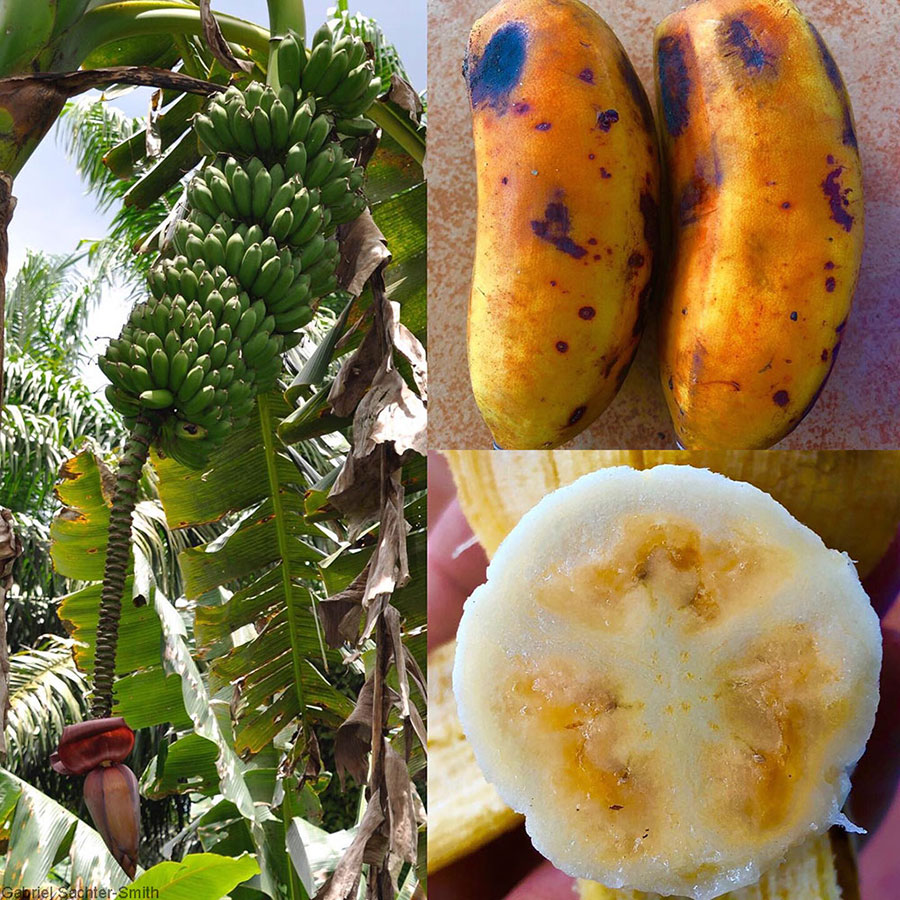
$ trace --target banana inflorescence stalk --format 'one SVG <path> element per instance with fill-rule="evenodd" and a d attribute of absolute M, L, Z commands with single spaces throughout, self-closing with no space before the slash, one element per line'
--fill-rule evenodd
<path fill-rule="evenodd" d="M 131 520 L 135 505 L 138 482 L 154 435 L 152 425 L 142 414 L 137 420 L 127 442 L 119 464 L 108 532 L 108 544 L 97 631 L 94 667 L 94 692 L 91 712 L 94 718 L 104 718 L 110 716 L 112 704 L 112 688 L 115 671 L 116 643 L 118 624 L 121 613 L 121 602 L 130 556 Z"/>
<path fill-rule="evenodd" d="M 326 24 L 315 34 L 308 59 L 302 40 L 288 31 L 270 57 L 270 85 L 254 81 L 243 91 L 234 86 L 212 98 L 193 123 L 207 162 L 188 184 L 186 212 L 149 276 L 150 299 L 135 305 L 118 339 L 112 340 L 98 363 L 110 382 L 105 395 L 131 428 L 118 471 L 108 533 L 108 546 L 97 631 L 92 714 L 101 719 L 111 715 L 118 624 L 130 556 L 131 520 L 140 476 L 151 445 L 189 468 L 202 468 L 231 432 L 247 423 L 257 394 L 272 389 L 282 368 L 281 351 L 299 343 L 298 329 L 309 323 L 321 298 L 337 289 L 338 242 L 334 235 L 337 226 L 357 218 L 367 203 L 360 190 L 365 172 L 354 162 L 359 138 L 374 131 L 375 125 L 363 116 L 381 88 L 362 41 L 350 35 L 335 41 Z M 117 759 L 104 759 L 105 772 L 94 774 L 85 788 L 92 814 L 115 856 L 132 876 L 136 865 L 136 788 L 133 775 Z"/>

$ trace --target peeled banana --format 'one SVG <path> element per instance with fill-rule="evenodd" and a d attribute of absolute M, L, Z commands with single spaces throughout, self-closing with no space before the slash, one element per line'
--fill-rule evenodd
<path fill-rule="evenodd" d="M 661 319 L 660 348 L 662 386 L 680 443 L 687 448 L 768 448 L 794 428 L 811 409 L 837 359 L 857 279 L 863 244 L 863 198 L 860 161 L 851 106 L 837 65 L 819 33 L 790 0 L 699 0 L 665 18 L 656 32 L 656 71 L 664 161 L 670 178 L 670 219 L 674 244 Z"/>
<path fill-rule="evenodd" d="M 840 811 L 849 789 L 848 772 L 860 757 L 875 719 L 881 651 L 879 624 L 848 557 L 830 549 L 769 496 L 755 488 L 691 466 L 658 466 L 644 472 L 620 466 L 592 473 L 546 497 L 518 523 L 493 558 L 486 583 L 468 599 L 458 633 L 453 683 L 463 727 L 483 773 L 510 806 L 523 812 L 535 846 L 560 869 L 602 885 L 706 900 L 753 883 L 792 848 L 835 823 L 853 828 Z"/>
<path fill-rule="evenodd" d="M 432 872 L 466 856 L 520 823 L 523 818 L 504 804 L 493 786 L 485 781 L 460 725 L 451 683 L 451 674 L 456 645 L 452 641 L 430 652 L 428 659 L 429 689 L 429 782 L 428 871 Z M 788 853 L 784 862 L 766 872 L 757 883 L 722 895 L 721 900 L 771 900 L 775 898 L 794 900 L 859 900 L 854 854 L 846 832 L 834 826 L 827 835 L 815 836 Z M 578 896 L 583 900 L 661 900 L 658 894 L 608 888 L 597 883 L 581 880 L 578 884 Z"/>
<path fill-rule="evenodd" d="M 788 853 L 784 862 L 765 873 L 758 883 L 722 894 L 719 900 L 774 900 L 779 897 L 785 900 L 860 900 L 856 881 L 855 860 L 845 834 L 839 828 L 832 828 L 827 834 L 814 837 Z M 609 889 L 595 882 L 579 881 L 578 896 L 581 900 L 659 900 L 658 896 L 637 892 Z"/>
<path fill-rule="evenodd" d="M 367 203 L 359 191 L 364 174 L 337 138 L 335 121 L 355 121 L 374 99 L 368 83 L 375 74 L 362 41 L 348 36 L 332 43 L 329 32 L 319 30 L 310 63 L 295 34 L 284 36 L 271 60 L 278 76 L 271 86 L 252 81 L 243 92 L 232 85 L 193 119 L 199 140 L 209 159 L 187 186 L 188 209 L 173 231 L 172 254 L 157 261 L 149 274 L 150 299 L 135 306 L 119 338 L 112 342 L 99 363 L 110 382 L 106 396 L 131 425 L 139 415 L 149 416 L 161 450 L 188 466 L 201 467 L 229 433 L 246 421 L 257 393 L 272 388 L 280 370 L 279 353 L 295 340 L 292 333 L 309 322 L 318 299 L 335 290 L 338 249 L 334 228 L 357 217 Z"/>

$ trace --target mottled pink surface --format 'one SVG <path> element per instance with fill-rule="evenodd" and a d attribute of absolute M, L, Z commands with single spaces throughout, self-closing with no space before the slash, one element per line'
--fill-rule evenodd
<path fill-rule="evenodd" d="M 860 283 L 837 365 L 816 406 L 796 430 L 777 446 L 785 448 L 884 448 L 900 446 L 900 141 L 900 5 L 897 0 L 806 0 L 799 5 L 822 33 L 841 69 L 852 100 L 863 162 L 866 197 L 866 240 Z M 429 309 L 431 398 L 429 423 L 432 448 L 488 448 L 492 442 L 472 397 L 465 352 L 466 313 L 475 229 L 475 179 L 469 107 L 460 68 L 471 23 L 493 5 L 492 0 L 429 0 Z M 639 448 L 674 447 L 674 435 L 658 381 L 655 328 L 651 322 L 621 392 L 600 419 L 566 446 L 585 448 Z M 655 24 L 680 5 L 664 0 L 617 3 L 587 0 L 617 32 L 652 97 L 652 37 Z"/>

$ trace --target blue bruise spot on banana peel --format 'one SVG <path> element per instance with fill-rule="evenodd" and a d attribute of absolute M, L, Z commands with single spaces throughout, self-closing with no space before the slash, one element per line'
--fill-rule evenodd
<path fill-rule="evenodd" d="M 660 87 L 664 118 L 668 132 L 675 137 L 681 135 L 687 127 L 690 118 L 689 99 L 692 85 L 688 75 L 684 51 L 681 40 L 672 36 L 666 36 L 660 39 L 657 49 L 657 70 Z"/>
<path fill-rule="evenodd" d="M 729 23 L 726 32 L 726 43 L 738 53 L 745 68 L 754 73 L 759 73 L 767 66 L 774 68 L 773 56 L 765 50 L 763 46 L 747 24 L 743 20 L 736 18 Z"/>
<path fill-rule="evenodd" d="M 809 28 L 816 41 L 829 80 L 839 96 L 842 105 L 843 115 L 842 143 L 858 150 L 858 145 L 847 93 L 837 64 L 819 32 L 811 22 L 807 22 Z"/>
<path fill-rule="evenodd" d="M 511 22 L 502 26 L 492 35 L 480 58 L 472 59 L 467 56 L 462 70 L 467 80 L 473 109 L 488 105 L 502 115 L 508 107 L 510 93 L 519 83 L 527 55 L 527 29 L 522 22 Z"/>
<path fill-rule="evenodd" d="M 534 234 L 540 239 L 546 241 L 554 246 L 559 250 L 578 260 L 588 253 L 585 247 L 578 245 L 570 235 L 571 225 L 568 207 L 560 201 L 552 201 L 546 207 L 544 220 L 531 220 L 531 227 Z"/>
<path fill-rule="evenodd" d="M 844 189 L 840 182 L 840 177 L 844 167 L 838 166 L 829 172 L 822 184 L 822 188 L 829 204 L 832 220 L 841 226 L 845 231 L 850 232 L 854 221 L 854 216 L 847 211 L 850 205 L 849 194 L 851 189 Z"/>

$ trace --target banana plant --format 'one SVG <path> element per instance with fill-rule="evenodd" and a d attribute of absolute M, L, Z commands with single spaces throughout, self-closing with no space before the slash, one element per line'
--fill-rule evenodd
<path fill-rule="evenodd" d="M 180 740 L 199 737 L 214 746 L 218 789 L 246 820 L 266 895 L 300 897 L 310 894 L 292 826 L 307 780 L 315 777 L 318 725 L 338 728 L 335 755 L 340 773 L 367 785 L 367 802 L 353 845 L 320 889 L 324 898 L 350 897 L 367 877 L 376 896 L 389 897 L 394 883 L 410 893 L 418 882 L 421 824 L 412 777 L 421 776 L 424 702 L 424 618 L 421 580 L 409 576 L 421 562 L 424 412 L 424 183 L 421 168 L 425 135 L 398 102 L 370 103 L 383 84 L 351 36 L 329 28 L 317 31 L 307 58 L 301 4 L 270 2 L 271 34 L 223 16 L 213 29 L 206 4 L 125 2 L 91 4 L 65 34 L 95 54 L 84 58 L 111 79 L 114 72 L 102 50 L 116 39 L 149 59 L 148 39 L 162 31 L 169 44 L 155 49 L 179 55 L 185 71 L 222 86 L 231 65 L 244 70 L 231 88 L 203 105 L 170 91 L 163 115 L 148 129 L 160 136 L 158 161 L 148 167 L 133 136 L 109 152 L 107 160 L 124 174 L 145 170 L 125 200 L 139 206 L 170 190 L 201 158 L 207 162 L 186 188 L 186 209 L 154 231 L 163 256 L 150 270 L 150 299 L 135 309 L 124 332 L 103 357 L 110 398 L 131 430 L 111 490 L 84 454 L 69 464 L 63 496 L 74 510 L 90 496 L 104 500 L 92 515 L 62 516 L 54 525 L 56 567 L 70 577 L 94 581 L 102 564 L 104 581 L 68 597 L 61 611 L 78 636 L 80 664 L 93 673 L 93 709 L 107 753 L 75 761 L 83 772 L 102 761 L 123 796 L 137 794 L 122 767 L 121 719 L 133 728 L 166 721 L 193 731 L 172 745 L 172 766 Z M 214 696 L 238 684 L 232 733 L 209 720 L 209 696 L 200 690 L 201 669 L 190 658 L 156 585 L 138 572 L 130 541 L 136 485 L 151 455 L 171 527 L 220 520 L 232 526 L 211 546 L 185 550 L 181 559 L 188 604 L 196 604 L 194 632 Z M 281 351 L 302 340 L 313 312 L 340 304 L 344 310 L 318 351 L 301 367 L 286 401 L 273 389 L 281 372 Z M 236 778 L 242 755 L 252 759 L 268 755 L 277 746 L 283 759 L 260 814 Z M 330 687 L 327 675 L 350 659 L 367 659 L 368 679 L 357 703 Z M 97 821 L 123 867 L 135 871 L 134 846 Z M 172 786 L 164 756 L 141 783 Z M 60 758 L 96 737 L 79 732 L 62 741 Z M 324 452 L 314 464 L 310 438 L 321 439 Z M 383 857 L 364 873 L 361 859 L 378 853 Z M 364 168 L 368 173 L 365 198 L 358 191 Z M 352 433 L 352 444 L 324 438 Z M 343 268 L 334 274 L 339 238 Z"/>

